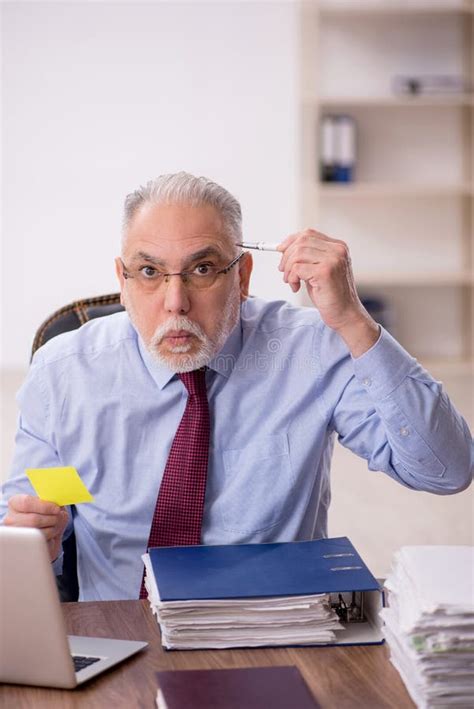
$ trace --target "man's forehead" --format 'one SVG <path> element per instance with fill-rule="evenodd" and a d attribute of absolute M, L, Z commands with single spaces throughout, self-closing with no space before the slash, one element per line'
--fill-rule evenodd
<path fill-rule="evenodd" d="M 132 238 L 127 241 L 125 250 L 130 258 L 137 259 L 164 261 L 168 259 L 179 257 L 183 260 L 187 260 L 214 256 L 218 257 L 228 255 L 230 242 L 228 236 L 217 234 L 190 234 L 177 237 L 169 237 L 165 235 L 149 239 L 144 238 L 136 239 Z"/>
<path fill-rule="evenodd" d="M 195 205 L 187 204 L 145 203 L 136 211 L 129 225 L 129 231 L 150 231 L 176 233 L 182 232 L 192 233 L 219 232 L 223 231 L 223 220 L 219 211 L 210 204 Z"/>
<path fill-rule="evenodd" d="M 168 252 L 185 256 L 195 251 L 206 248 L 212 248 L 221 253 L 228 251 L 231 240 L 225 232 L 222 218 L 215 208 L 208 205 L 194 207 L 189 205 L 159 205 L 149 204 L 143 206 L 133 218 L 125 234 L 125 246 L 128 253 L 149 252 Z"/>

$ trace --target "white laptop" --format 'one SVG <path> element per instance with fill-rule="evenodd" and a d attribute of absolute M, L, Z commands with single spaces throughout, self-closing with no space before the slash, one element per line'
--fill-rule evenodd
<path fill-rule="evenodd" d="M 75 636 L 67 636 L 63 614 L 45 538 L 39 530 L 35 529 L 0 526 L 0 682 L 62 688 L 73 688 L 145 648 L 146 642 Z"/>

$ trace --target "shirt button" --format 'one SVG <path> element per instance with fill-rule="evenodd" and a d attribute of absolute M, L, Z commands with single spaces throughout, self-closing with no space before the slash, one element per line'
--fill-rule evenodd
<path fill-rule="evenodd" d="M 410 433 L 408 428 L 404 427 L 403 427 L 401 428 L 400 429 L 400 434 L 403 436 L 408 436 L 409 434 Z"/>
<path fill-rule="evenodd" d="M 364 386 L 370 387 L 372 383 L 372 380 L 370 378 L 366 377 L 367 378 L 364 378 L 362 382 Z"/>

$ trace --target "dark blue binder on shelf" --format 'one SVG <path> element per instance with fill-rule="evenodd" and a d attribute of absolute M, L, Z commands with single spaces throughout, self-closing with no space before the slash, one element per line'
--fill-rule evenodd
<path fill-rule="evenodd" d="M 370 644 L 383 642 L 378 613 L 383 605 L 382 589 L 347 537 L 298 542 L 257 544 L 168 547 L 149 548 L 149 557 L 161 601 L 182 601 L 186 600 L 252 598 L 306 595 L 325 593 L 331 594 L 331 602 L 343 604 L 349 608 L 355 593 L 363 610 L 364 621 L 344 623 L 345 628 L 340 640 L 333 644 Z"/>

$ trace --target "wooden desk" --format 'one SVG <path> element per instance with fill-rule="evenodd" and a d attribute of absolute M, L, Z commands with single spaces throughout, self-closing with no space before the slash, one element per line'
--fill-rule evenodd
<path fill-rule="evenodd" d="M 323 708 L 345 709 L 350 707 L 360 709 L 384 708 L 401 709 L 414 707 L 397 673 L 388 660 L 388 649 L 384 646 L 373 646 L 338 648 L 298 648 L 204 651 L 163 651 L 157 623 L 149 608 L 148 601 L 118 601 L 114 602 L 73 603 L 63 604 L 69 634 L 143 640 L 149 643 L 148 649 L 79 688 L 74 690 L 58 690 L 4 685 L 0 687 L 0 708 L 29 709 L 82 707 L 87 709 L 154 708 L 157 689 L 155 670 L 169 669 L 173 670 L 278 665 L 297 665 L 315 696 Z"/>

